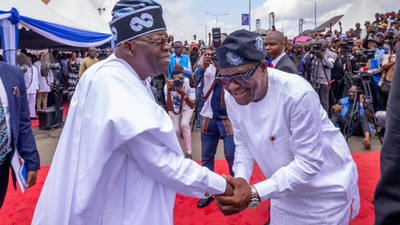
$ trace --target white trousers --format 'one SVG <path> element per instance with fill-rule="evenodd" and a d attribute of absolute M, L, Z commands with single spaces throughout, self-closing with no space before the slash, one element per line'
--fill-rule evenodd
<path fill-rule="evenodd" d="M 185 110 L 181 110 L 183 111 L 177 115 L 172 112 L 169 112 L 169 115 L 173 123 L 176 134 L 179 140 L 182 133 L 187 154 L 191 154 L 192 150 L 191 143 L 191 133 L 190 124 L 189 124 L 194 111 L 194 109 L 189 108 Z"/>
<path fill-rule="evenodd" d="M 29 117 L 31 118 L 36 117 L 35 104 L 36 106 L 36 93 L 27 93 L 27 98 L 29 109 Z"/>

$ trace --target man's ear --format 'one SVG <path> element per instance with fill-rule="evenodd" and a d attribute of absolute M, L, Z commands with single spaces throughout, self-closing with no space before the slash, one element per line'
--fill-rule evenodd
<path fill-rule="evenodd" d="M 262 70 L 262 72 L 266 72 L 267 67 L 268 69 L 268 64 L 267 60 L 262 60 L 260 66 L 260 67 Z"/>
<path fill-rule="evenodd" d="M 134 44 L 130 43 L 129 41 L 126 41 L 121 44 L 123 46 L 121 46 L 126 53 L 129 54 L 133 54 L 135 53 L 134 48 Z"/>

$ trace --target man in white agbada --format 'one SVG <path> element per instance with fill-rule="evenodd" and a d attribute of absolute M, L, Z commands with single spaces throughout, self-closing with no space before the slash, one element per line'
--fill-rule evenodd
<path fill-rule="evenodd" d="M 358 178 L 357 169 L 345 140 L 338 129 L 333 126 L 321 105 L 318 96 L 308 82 L 297 76 L 291 76 L 284 72 L 268 67 L 265 55 L 262 39 L 258 34 L 243 30 L 239 30 L 230 34 L 216 51 L 220 68 L 220 75 L 216 78 L 230 94 L 226 98 L 227 109 L 235 132 L 234 139 L 236 145 L 234 167 L 235 178 L 228 176 L 228 182 L 235 188 L 235 196 L 220 196 L 216 197 L 218 205 L 225 215 L 237 213 L 248 207 L 253 208 L 257 207 L 259 202 L 271 199 L 271 225 L 316 224 L 349 224 L 350 220 L 358 214 L 359 208 L 359 193 L 357 184 Z M 248 184 L 254 164 L 257 163 L 263 173 L 268 179 L 252 185 Z"/>
<path fill-rule="evenodd" d="M 23 69 L 24 73 L 24 79 L 26 87 L 28 104 L 29 110 L 29 117 L 32 119 L 36 119 L 36 107 L 35 109 L 36 101 L 36 94 L 39 88 L 38 81 L 39 72 L 38 71 L 36 67 L 32 65 L 32 61 L 28 57 L 28 56 L 21 52 L 20 52 L 17 57 L 19 66 Z"/>
<path fill-rule="evenodd" d="M 70 110 L 51 167 L 36 208 L 32 224 L 42 225 L 117 224 L 142 225 L 147 224 L 158 225 L 173 224 L 173 208 L 177 192 L 186 195 L 200 198 L 208 195 L 228 193 L 233 194 L 232 189 L 223 177 L 212 172 L 193 161 L 184 158 L 171 121 L 167 113 L 155 101 L 146 77 L 161 74 L 169 68 L 169 52 L 171 48 L 163 19 L 161 6 L 153 1 L 140 1 L 124 0 L 118 2 L 113 9 L 114 18 L 110 25 L 116 45 L 115 54 L 89 68 L 79 83 L 70 105 Z M 153 21 L 152 26 L 148 24 L 141 29 L 132 27 L 141 17 Z"/>

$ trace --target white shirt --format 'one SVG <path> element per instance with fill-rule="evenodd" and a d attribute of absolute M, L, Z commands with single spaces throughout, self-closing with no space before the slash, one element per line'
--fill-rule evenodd
<path fill-rule="evenodd" d="M 33 65 L 38 69 L 38 74 L 39 72 L 38 79 L 39 92 L 51 92 L 51 88 L 49 85 L 53 84 L 54 78 L 52 70 L 49 70 L 47 77 L 42 75 L 41 72 L 41 63 L 40 61 L 36 61 Z"/>
<path fill-rule="evenodd" d="M 204 198 L 206 192 L 213 194 L 224 193 L 226 186 L 225 179 L 192 160 L 184 158 L 171 121 L 167 113 L 154 101 L 153 96 L 134 70 L 124 61 L 112 56 L 90 67 L 79 82 L 70 104 L 70 110 L 48 175 L 36 207 L 32 224 L 37 225 L 97 224 L 108 225 L 124 224 L 133 225 L 156 224 L 173 225 L 173 208 L 177 192 L 193 197 Z"/>
<path fill-rule="evenodd" d="M 26 65 L 23 66 L 26 66 L 27 70 L 24 74 L 24 78 L 27 91 L 27 94 L 36 94 L 37 90 L 39 89 L 38 82 L 38 77 L 39 73 L 36 67 L 32 65 L 30 67 Z"/>
<path fill-rule="evenodd" d="M 204 85 L 203 90 L 204 98 L 205 96 L 211 87 L 214 81 L 216 74 L 216 67 L 212 64 L 210 64 L 208 68 L 206 70 L 204 74 L 204 79 L 203 77 Z M 204 103 L 203 107 L 200 113 L 201 116 L 212 119 L 213 117 L 213 112 L 211 104 L 211 100 L 213 93 L 213 91 L 212 90 L 208 98 Z"/>
<path fill-rule="evenodd" d="M 263 201 L 271 199 L 271 225 L 276 224 L 282 225 L 291 224 L 341 224 L 341 219 L 350 219 L 350 207 L 353 207 L 353 218 L 359 211 L 359 195 L 357 183 L 358 177 L 356 166 L 352 158 L 346 142 L 339 130 L 333 126 L 321 105 L 318 96 L 308 82 L 301 77 L 285 76 L 287 73 L 268 67 L 269 86 L 267 95 L 261 101 L 242 106 L 238 105 L 230 94 L 226 94 L 226 101 L 229 117 L 232 123 L 235 134 L 234 139 L 236 147 L 234 167 L 235 177 L 242 177 L 249 181 L 254 163 L 258 164 L 262 172 L 268 179 L 254 185 Z"/>

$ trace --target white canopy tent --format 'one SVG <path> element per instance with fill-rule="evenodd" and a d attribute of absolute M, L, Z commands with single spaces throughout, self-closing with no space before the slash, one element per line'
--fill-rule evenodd
<path fill-rule="evenodd" d="M 101 45 L 111 40 L 111 32 L 106 27 L 107 23 L 101 23 L 101 17 L 84 17 L 86 20 L 81 20 L 71 17 L 66 17 L 49 7 L 39 0 L 1 0 L 0 9 L 0 32 L 1 44 L 3 51 L 5 62 L 16 65 L 16 52 L 18 49 L 18 43 L 20 34 L 19 29 L 23 27 L 36 33 L 54 42 L 60 43 L 65 46 L 86 47 Z M 100 24 L 95 26 L 96 22 Z M 70 2 L 65 0 L 65 3 Z"/>
<path fill-rule="evenodd" d="M 112 10 L 116 2 L 118 2 L 118 0 L 88 0 L 95 9 L 99 12 L 100 12 L 102 18 L 106 21 L 111 21 L 112 18 L 111 13 Z"/>
<path fill-rule="evenodd" d="M 101 33 L 110 33 L 108 23 L 100 14 L 98 10 L 94 8 L 88 0 L 51 0 L 46 6 L 50 8 L 64 17 L 75 21 L 79 21 L 79 25 L 85 25 L 87 29 L 91 29 L 89 30 Z"/>

